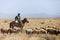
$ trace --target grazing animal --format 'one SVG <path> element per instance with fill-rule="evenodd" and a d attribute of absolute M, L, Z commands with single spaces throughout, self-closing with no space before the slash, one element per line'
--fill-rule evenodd
<path fill-rule="evenodd" d="M 52 34 L 58 35 L 59 33 L 60 32 L 54 29 L 47 29 L 47 33 Z"/>
<path fill-rule="evenodd" d="M 57 30 L 58 34 L 60 34 L 60 29 Z"/>
<path fill-rule="evenodd" d="M 26 34 L 32 34 L 33 33 L 33 29 L 26 29 L 25 28 Z"/>
<path fill-rule="evenodd" d="M 21 22 L 20 24 L 15 22 L 15 21 L 10 22 L 10 28 L 14 29 L 12 28 L 17 27 L 21 28 L 21 31 L 23 29 L 24 25 L 27 21 L 28 24 L 30 22 L 26 19 L 28 18 L 24 18 Z"/>
<path fill-rule="evenodd" d="M 2 34 L 7 33 L 8 35 L 9 31 L 5 29 L 4 29 L 0 28 L 2 29 L 0 29 L 1 33 L 4 33 Z"/>
<path fill-rule="evenodd" d="M 40 32 L 41 33 L 47 34 L 46 28 L 41 27 Z"/>
<path fill-rule="evenodd" d="M 36 28 L 33 30 L 33 33 L 39 34 L 40 33 L 40 29 Z"/>
<path fill-rule="evenodd" d="M 37 34 L 43 33 L 47 33 L 47 31 L 43 29 L 40 29 L 36 28 L 34 29 L 33 29 L 32 33 Z"/>
<path fill-rule="evenodd" d="M 0 29 L 1 33 L 4 33 L 2 34 L 7 33 L 7 34 L 10 33 L 10 34 L 13 33 L 19 33 L 20 31 L 20 29 L 15 30 L 17 29 L 1 29 L 3 28 Z"/>
<path fill-rule="evenodd" d="M 40 33 L 47 34 L 47 31 L 44 29 L 40 29 Z"/>
<path fill-rule="evenodd" d="M 60 34 L 60 30 L 59 29 L 58 34 Z"/>
<path fill-rule="evenodd" d="M 15 33 L 19 33 L 20 31 L 20 29 L 15 30 L 17 29 L 8 29 L 8 30 L 10 34 Z"/>

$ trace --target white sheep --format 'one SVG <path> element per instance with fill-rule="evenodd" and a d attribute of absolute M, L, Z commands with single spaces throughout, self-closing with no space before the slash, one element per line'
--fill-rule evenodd
<path fill-rule="evenodd" d="M 30 29 L 25 29 L 26 33 L 28 34 L 32 34 L 33 33 L 33 29 L 29 28 Z"/>

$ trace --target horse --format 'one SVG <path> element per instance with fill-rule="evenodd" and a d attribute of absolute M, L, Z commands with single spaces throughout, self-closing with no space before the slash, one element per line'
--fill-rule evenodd
<path fill-rule="evenodd" d="M 29 23 L 29 22 L 26 17 L 25 19 L 24 17 L 23 21 L 22 19 L 20 24 L 15 22 L 15 21 L 10 22 L 10 28 L 14 29 L 12 28 L 17 27 L 21 28 L 22 31 L 23 28 L 25 23 Z"/>

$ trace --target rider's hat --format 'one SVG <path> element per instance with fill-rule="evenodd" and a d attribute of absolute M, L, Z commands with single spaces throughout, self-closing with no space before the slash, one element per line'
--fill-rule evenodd
<path fill-rule="evenodd" d="M 17 14 L 20 15 L 20 13 Z"/>

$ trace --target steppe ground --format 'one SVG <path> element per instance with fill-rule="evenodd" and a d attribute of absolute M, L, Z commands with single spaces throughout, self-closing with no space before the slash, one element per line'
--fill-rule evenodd
<path fill-rule="evenodd" d="M 11 34 L 2 34 L 0 31 L 0 40 L 47 40 L 47 38 L 51 39 L 52 40 L 56 39 L 54 40 L 60 40 L 60 35 L 56 36 L 57 35 L 44 34 L 33 34 L 29 35 L 23 32 L 24 33 L 19 32 L 21 33 L 13 34 L 15 33 Z M 50 26 L 53 27 L 54 26 L 60 28 L 60 18 L 28 18 L 29 22 L 30 23 L 25 24 L 24 28 L 22 29 L 31 28 L 37 28 Z M 5 18 L 1 18 L 0 21 L 0 28 L 8 29 L 9 27 L 9 23 L 15 19 L 8 18 L 10 19 Z"/>

